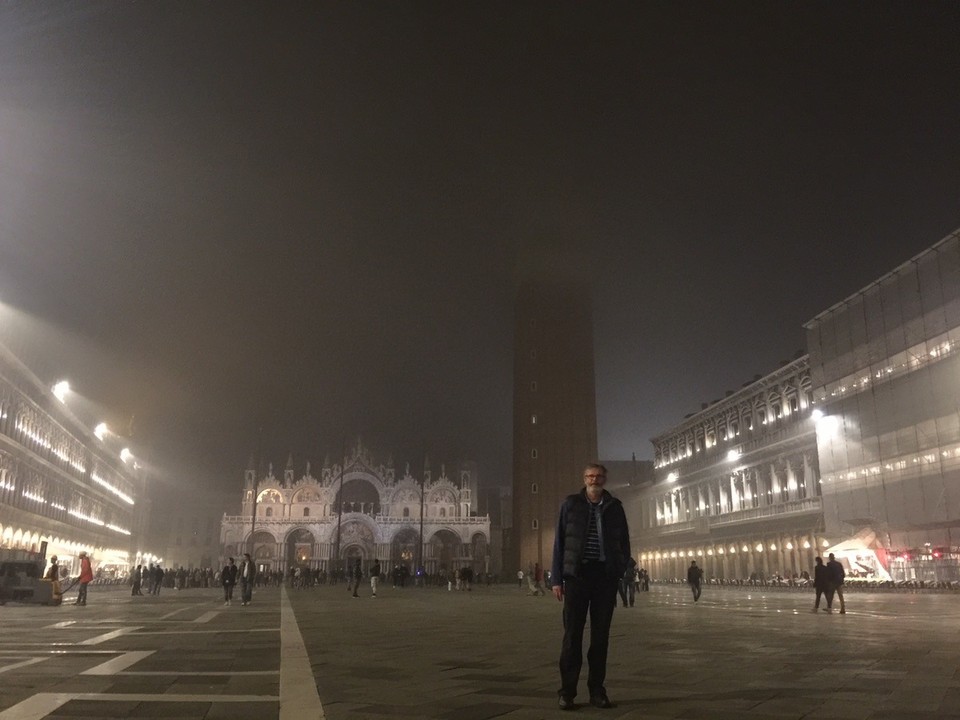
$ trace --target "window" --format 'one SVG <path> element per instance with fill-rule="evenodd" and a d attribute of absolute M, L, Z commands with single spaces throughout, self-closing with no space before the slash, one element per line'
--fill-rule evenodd
<path fill-rule="evenodd" d="M 533 519 L 531 523 L 531 527 L 534 531 L 539 529 L 539 522 L 537 519 Z"/>
<path fill-rule="evenodd" d="M 404 507 L 403 510 L 403 517 L 406 518 L 410 517 L 410 511 L 409 507 Z"/>
<path fill-rule="evenodd" d="M 538 416 L 534 413 L 531 417 L 531 424 L 534 425 L 538 424 Z"/>
<path fill-rule="evenodd" d="M 273 509 L 268 507 L 268 508 L 265 509 L 265 516 L 267 517 L 271 517 Z"/>
<path fill-rule="evenodd" d="M 303 509 L 303 517 L 310 517 L 310 509 L 311 508 L 307 507 Z"/>
<path fill-rule="evenodd" d="M 538 457 L 538 452 L 536 448 L 532 448 L 534 449 L 531 449 L 531 458 L 533 459 L 537 459 Z"/>
<path fill-rule="evenodd" d="M 531 494 L 538 494 L 538 484 L 536 483 L 532 483 L 531 486 Z"/>
<path fill-rule="evenodd" d="M 440 518 L 441 517 L 446 517 L 446 508 L 442 507 L 441 507 L 439 511 Z"/>

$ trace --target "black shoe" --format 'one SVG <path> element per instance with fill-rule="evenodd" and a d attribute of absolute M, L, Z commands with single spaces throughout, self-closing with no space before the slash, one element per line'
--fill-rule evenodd
<path fill-rule="evenodd" d="M 600 709 L 612 708 L 613 706 L 606 694 L 600 694 L 591 696 L 590 700 L 590 704 Z"/>
<path fill-rule="evenodd" d="M 558 706 L 560 710 L 571 710 L 575 708 L 574 699 L 561 695 L 558 701 Z"/>

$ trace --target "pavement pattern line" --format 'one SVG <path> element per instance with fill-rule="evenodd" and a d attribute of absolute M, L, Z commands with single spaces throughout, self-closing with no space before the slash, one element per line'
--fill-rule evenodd
<path fill-rule="evenodd" d="M 132 651 L 126 652 L 119 656 L 81 672 L 80 675 L 114 675 L 124 670 L 145 658 L 151 655 L 156 651 Z"/>
<path fill-rule="evenodd" d="M 173 611 L 159 617 L 158 620 L 165 620 L 176 615 L 191 609 L 194 607 L 191 605 Z"/>
<path fill-rule="evenodd" d="M 187 675 L 193 677 L 219 676 L 224 677 L 247 676 L 273 676 L 281 674 L 279 670 L 237 671 L 203 671 L 191 670 L 189 671 L 122 671 L 113 674 L 120 676 L 180 676 Z"/>
<path fill-rule="evenodd" d="M 285 587 L 281 585 L 280 670 L 280 693 L 279 720 L 300 720 L 305 717 L 314 720 L 324 720 L 326 716 L 317 690 L 316 681 L 303 638 Z"/>
<path fill-rule="evenodd" d="M 77 643 L 79 645 L 94 645 L 109 641 L 130 633 L 140 628 L 136 626 L 134 627 L 123 628 L 99 635 Z"/>
<path fill-rule="evenodd" d="M 168 635 L 183 635 L 188 633 L 192 635 L 207 634 L 216 634 L 218 635 L 235 633 L 244 634 L 256 632 L 264 632 L 275 633 L 281 630 L 281 628 L 272 628 L 232 629 L 206 630 L 188 630 L 184 629 L 176 630 L 149 631 L 131 632 L 130 634 L 139 636 Z"/>
<path fill-rule="evenodd" d="M 36 664 L 51 659 L 47 656 L 45 657 L 38 657 L 32 658 L 0 667 L 0 674 L 20 668 Z"/>
<path fill-rule="evenodd" d="M 0 713 L 0 720 L 40 720 L 72 700 L 80 700 L 114 702 L 198 702 L 224 703 L 279 702 L 278 696 L 244 695 L 202 695 L 180 694 L 136 694 L 64 693 L 39 693 Z"/>
<path fill-rule="evenodd" d="M 221 611 L 218 610 L 214 611 L 209 611 L 200 616 L 192 621 L 195 623 L 206 623 L 219 615 Z"/>
<path fill-rule="evenodd" d="M 56 629 L 65 628 L 76 623 L 76 620 L 69 620 L 55 623 L 50 625 L 44 626 L 44 629 Z"/>

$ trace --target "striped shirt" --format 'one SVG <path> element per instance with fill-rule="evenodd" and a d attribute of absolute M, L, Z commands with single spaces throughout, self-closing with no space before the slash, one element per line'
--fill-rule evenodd
<path fill-rule="evenodd" d="M 589 503 L 589 519 L 582 558 L 583 562 L 598 561 L 605 561 L 605 556 L 603 548 L 603 539 L 601 515 L 602 507 L 602 501 L 598 503 Z"/>

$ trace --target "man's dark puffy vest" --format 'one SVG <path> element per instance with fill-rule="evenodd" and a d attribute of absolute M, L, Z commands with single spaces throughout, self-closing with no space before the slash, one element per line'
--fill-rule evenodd
<path fill-rule="evenodd" d="M 564 576 L 579 576 L 584 544 L 589 522 L 589 502 L 582 493 L 569 496 L 566 500 L 566 529 L 564 541 L 563 572 Z M 601 515 L 607 576 L 619 579 L 627 567 L 629 560 L 622 552 L 621 542 L 627 529 L 626 521 L 622 505 L 616 498 L 606 495 Z"/>

